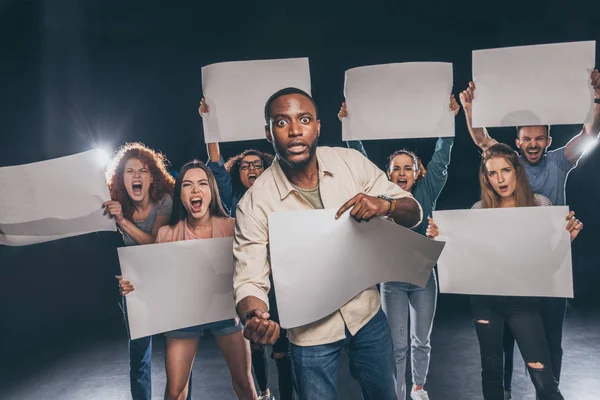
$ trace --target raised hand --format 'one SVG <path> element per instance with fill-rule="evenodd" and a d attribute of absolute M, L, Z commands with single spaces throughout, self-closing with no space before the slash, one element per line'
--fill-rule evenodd
<path fill-rule="evenodd" d="M 470 81 L 467 89 L 461 92 L 459 96 L 463 108 L 465 112 L 470 116 L 472 115 L 472 103 L 475 97 L 475 90 L 476 88 L 474 82 Z"/>
<path fill-rule="evenodd" d="M 338 115 L 339 120 L 342 121 L 342 119 L 348 117 L 347 107 L 346 102 L 343 102 L 339 112 Z"/>
<path fill-rule="evenodd" d="M 596 69 L 594 69 L 591 74 L 591 84 L 595 91 L 595 97 L 596 99 L 600 99 L 600 72 Z"/>
<path fill-rule="evenodd" d="M 426 236 L 433 239 L 434 238 L 438 236 L 439 236 L 439 229 L 437 225 L 431 217 L 428 217 L 428 226 L 426 230 Z"/>
<path fill-rule="evenodd" d="M 571 241 L 573 241 L 578 235 L 582 229 L 583 227 L 583 223 L 577 219 L 575 218 L 575 214 L 572 210 L 567 217 L 566 220 L 568 221 L 566 226 L 566 230 L 570 233 Z"/>
<path fill-rule="evenodd" d="M 457 116 L 460 110 L 460 107 L 458 103 L 455 98 L 454 94 L 451 94 L 450 99 L 450 107 L 449 105 L 450 110 L 454 113 L 455 116 Z"/>
<path fill-rule="evenodd" d="M 202 117 L 203 114 L 207 114 L 209 112 L 209 108 L 204 97 L 201 100 L 200 105 L 198 109 L 198 111 L 201 117 Z"/>

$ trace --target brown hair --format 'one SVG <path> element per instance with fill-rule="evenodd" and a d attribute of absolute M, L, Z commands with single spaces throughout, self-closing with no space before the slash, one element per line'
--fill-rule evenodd
<path fill-rule="evenodd" d="M 391 154 L 388 158 L 387 172 L 389 172 L 393 164 L 394 158 L 399 155 L 405 155 L 410 156 L 413 160 L 413 165 L 416 172 L 417 170 L 416 182 L 423 180 L 427 172 L 419 157 L 413 152 L 407 149 L 400 149 Z"/>
<path fill-rule="evenodd" d="M 150 201 L 155 204 L 157 203 L 167 194 L 172 196 L 174 187 L 175 180 L 167 170 L 168 160 L 163 154 L 152 149 L 139 142 L 127 143 L 119 149 L 107 171 L 108 183 L 111 199 L 118 201 L 121 205 L 124 218 L 132 220 L 134 209 L 133 203 L 126 191 L 123 177 L 125 165 L 128 160 L 132 158 L 140 160 L 149 170 L 152 177 L 152 181 L 149 191 Z"/>
<path fill-rule="evenodd" d="M 229 173 L 232 185 L 233 192 L 240 195 L 244 194 L 247 189 L 241 182 L 240 177 L 240 164 L 243 158 L 249 155 L 258 156 L 262 161 L 266 170 L 272 163 L 274 158 L 271 154 L 252 149 L 247 149 L 241 153 L 230 158 L 225 164 L 225 168 Z"/>
<path fill-rule="evenodd" d="M 211 171 L 203 162 L 196 160 L 192 160 L 184 165 L 178 172 L 175 187 L 173 201 L 173 206 L 169 225 L 173 226 L 182 220 L 187 219 L 187 211 L 181 201 L 181 194 L 182 182 L 187 171 L 196 168 L 202 169 L 206 173 L 208 180 L 211 193 L 211 201 L 208 210 L 211 216 L 227 218 L 229 216 L 223 207 L 220 197 L 215 177 Z"/>
<path fill-rule="evenodd" d="M 517 134 L 517 138 L 520 139 L 520 133 L 521 129 L 526 127 L 530 127 L 530 125 L 525 125 L 527 126 L 517 126 L 516 129 Z M 551 125 L 543 125 L 546 129 L 546 137 L 549 138 L 550 136 Z"/>
<path fill-rule="evenodd" d="M 481 198 L 483 208 L 499 208 L 501 205 L 501 198 L 494 190 L 489 182 L 488 173 L 486 166 L 486 162 L 491 159 L 498 158 L 504 158 L 512 167 L 515 171 L 517 181 L 515 190 L 513 194 L 516 207 L 520 207 L 535 206 L 534 194 L 529 184 L 525 169 L 520 160 L 517 154 L 510 146 L 499 143 L 488 148 L 482 155 L 479 175 L 481 190 Z"/>

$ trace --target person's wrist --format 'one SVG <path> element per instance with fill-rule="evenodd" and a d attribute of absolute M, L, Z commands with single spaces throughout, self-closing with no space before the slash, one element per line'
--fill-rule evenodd
<path fill-rule="evenodd" d="M 391 216 L 393 213 L 395 208 L 395 204 L 394 199 L 384 195 L 381 195 L 377 197 L 382 200 L 382 204 L 381 211 L 378 216 Z"/>
<path fill-rule="evenodd" d="M 596 95 L 595 100 L 594 98 L 594 103 L 599 104 L 600 104 L 600 95 Z"/>

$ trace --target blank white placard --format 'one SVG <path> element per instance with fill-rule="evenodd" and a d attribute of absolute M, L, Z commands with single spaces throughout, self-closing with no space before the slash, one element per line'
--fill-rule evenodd
<path fill-rule="evenodd" d="M 430 62 L 420 62 L 418 63 L 399 63 L 360 67 L 346 71 L 344 92 L 349 116 L 342 120 L 342 132 L 343 140 L 365 140 L 442 137 L 454 137 L 454 115 L 449 106 L 453 82 L 452 63 Z"/>
<path fill-rule="evenodd" d="M 434 241 L 392 222 L 381 219 L 374 219 L 367 223 L 357 223 L 346 213 L 338 220 L 334 219 L 337 209 L 279 212 L 269 214 L 269 235 L 270 259 L 281 326 L 285 328 L 294 328 L 314 322 L 333 313 L 362 291 L 380 282 L 395 281 L 408 282 L 424 287 L 443 248 L 443 243 Z"/>
<path fill-rule="evenodd" d="M 565 219 L 569 212 L 566 206 L 555 207 L 526 207 L 502 209 L 484 209 L 441 211 L 433 211 L 433 217 L 440 230 L 440 235 L 437 239 L 447 243 L 438 262 L 440 293 L 519 296 L 562 297 L 573 298 L 573 287 L 570 234 L 565 229 L 566 223 Z"/>
<path fill-rule="evenodd" d="M 103 215 L 102 204 L 110 199 L 100 151 L 94 150 L 64 157 L 27 164 L 0 168 L 0 244 L 15 246 L 27 245 L 60 239 L 98 231 L 116 231 L 115 221 Z"/>
<path fill-rule="evenodd" d="M 264 106 L 269 97 L 279 90 L 288 87 L 295 87 L 311 94 L 311 88 L 309 62 L 307 58 L 227 62 L 209 65 L 202 68 L 202 88 L 210 112 L 203 115 L 203 123 L 205 143 L 227 142 L 265 139 L 265 129 Z"/>
<path fill-rule="evenodd" d="M 192 240 L 119 248 L 118 253 L 123 277 L 134 285 L 135 289 L 126 296 L 129 326 L 131 339 L 143 337 L 192 326 L 229 319 L 236 317 L 235 306 L 233 295 L 233 237 L 196 240 Z"/>
<path fill-rule="evenodd" d="M 473 127 L 492 127 L 542 125 L 581 124 L 591 119 L 593 108 L 593 91 L 590 78 L 595 62 L 595 41 L 578 42 L 505 48 L 473 51 L 473 79 L 476 85 L 475 99 L 473 103 Z"/>

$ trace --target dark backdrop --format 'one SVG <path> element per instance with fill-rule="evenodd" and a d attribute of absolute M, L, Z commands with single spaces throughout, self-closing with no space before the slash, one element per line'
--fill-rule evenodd
<path fill-rule="evenodd" d="M 357 66 L 403 61 L 445 61 L 454 63 L 454 94 L 465 88 L 471 75 L 471 53 L 473 49 L 600 39 L 599 2 L 574 3 L 554 0 L 530 2 L 468 2 L 343 1 L 173 2 L 168 8 L 160 1 L 71 0 L 23 1 L 0 0 L 0 166 L 6 166 L 58 157 L 102 146 L 115 150 L 122 142 L 139 140 L 166 153 L 175 169 L 191 158 L 207 159 L 201 123 L 196 111 L 201 95 L 201 67 L 215 62 L 286 57 L 310 57 L 313 93 L 321 111 L 322 144 L 341 145 L 341 125 L 336 117 L 343 95 L 344 70 Z M 17 356 L 29 348 L 43 347 L 57 338 L 68 339 L 83 333 L 122 329 L 114 275 L 119 269 L 115 247 L 121 244 L 118 234 L 98 233 L 38 245 L 14 248 L 0 247 L 0 331 L 3 355 Z M 600 166 L 600 149 L 595 150 L 571 173 L 568 183 L 568 202 L 586 226 L 573 247 L 577 302 L 584 304 L 594 303 L 600 278 L 596 247 L 600 231 L 598 170 Z M 478 150 L 470 139 L 461 113 L 457 119 L 456 137 L 448 183 L 438 202 L 438 209 L 469 208 L 478 198 Z M 364 143 L 370 158 L 382 167 L 388 154 L 400 147 L 414 148 L 426 163 L 432 154 L 435 139 L 398 141 L 380 141 Z M 563 145 L 581 128 L 577 126 L 553 127 L 554 147 Z M 266 142 L 222 144 L 225 158 L 248 147 L 271 150 Z M 514 129 L 491 129 L 491 134 L 499 140 L 514 144 Z"/>

